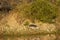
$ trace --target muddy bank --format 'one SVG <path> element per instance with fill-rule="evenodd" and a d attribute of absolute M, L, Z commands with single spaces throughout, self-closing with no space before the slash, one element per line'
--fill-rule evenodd
<path fill-rule="evenodd" d="M 12 37 L 8 36 L 2 37 L 0 37 L 0 40 L 60 40 L 60 35 L 56 36 L 58 35 L 50 34 L 52 35 L 46 34 L 48 35 L 36 35 L 32 36 L 34 35 L 30 36 L 26 36 L 14 37 L 16 36 Z"/>

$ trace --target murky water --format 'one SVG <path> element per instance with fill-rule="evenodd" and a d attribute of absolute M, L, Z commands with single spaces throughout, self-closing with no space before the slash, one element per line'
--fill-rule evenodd
<path fill-rule="evenodd" d="M 9 37 L 0 37 L 0 40 L 60 40 L 60 36 L 59 35 L 55 35 L 51 34 L 53 35 L 40 35 L 30 36 L 26 36 L 14 37 L 16 36 L 12 37 L 11 36 Z"/>

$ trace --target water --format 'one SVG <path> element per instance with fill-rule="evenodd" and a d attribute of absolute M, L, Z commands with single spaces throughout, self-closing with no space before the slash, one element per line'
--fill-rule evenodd
<path fill-rule="evenodd" d="M 58 35 L 50 34 L 52 35 L 37 35 L 33 36 L 35 35 L 29 36 L 22 36 L 18 37 L 14 36 L 15 37 L 9 36 L 0 37 L 0 40 L 60 40 L 60 36 Z"/>

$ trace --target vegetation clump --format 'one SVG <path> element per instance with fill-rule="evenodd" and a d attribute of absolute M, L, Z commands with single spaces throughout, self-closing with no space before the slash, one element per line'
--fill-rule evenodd
<path fill-rule="evenodd" d="M 52 4 L 50 1 L 46 0 L 47 1 L 41 0 L 37 0 L 33 1 L 33 3 L 28 7 L 30 8 L 26 8 L 25 13 L 26 18 L 27 18 L 31 19 L 32 21 L 36 19 L 37 20 L 39 20 L 43 22 L 47 22 L 51 23 L 53 19 L 54 20 L 56 17 L 57 9 L 56 5 Z M 27 17 L 27 16 L 28 16 L 29 17 Z"/>

